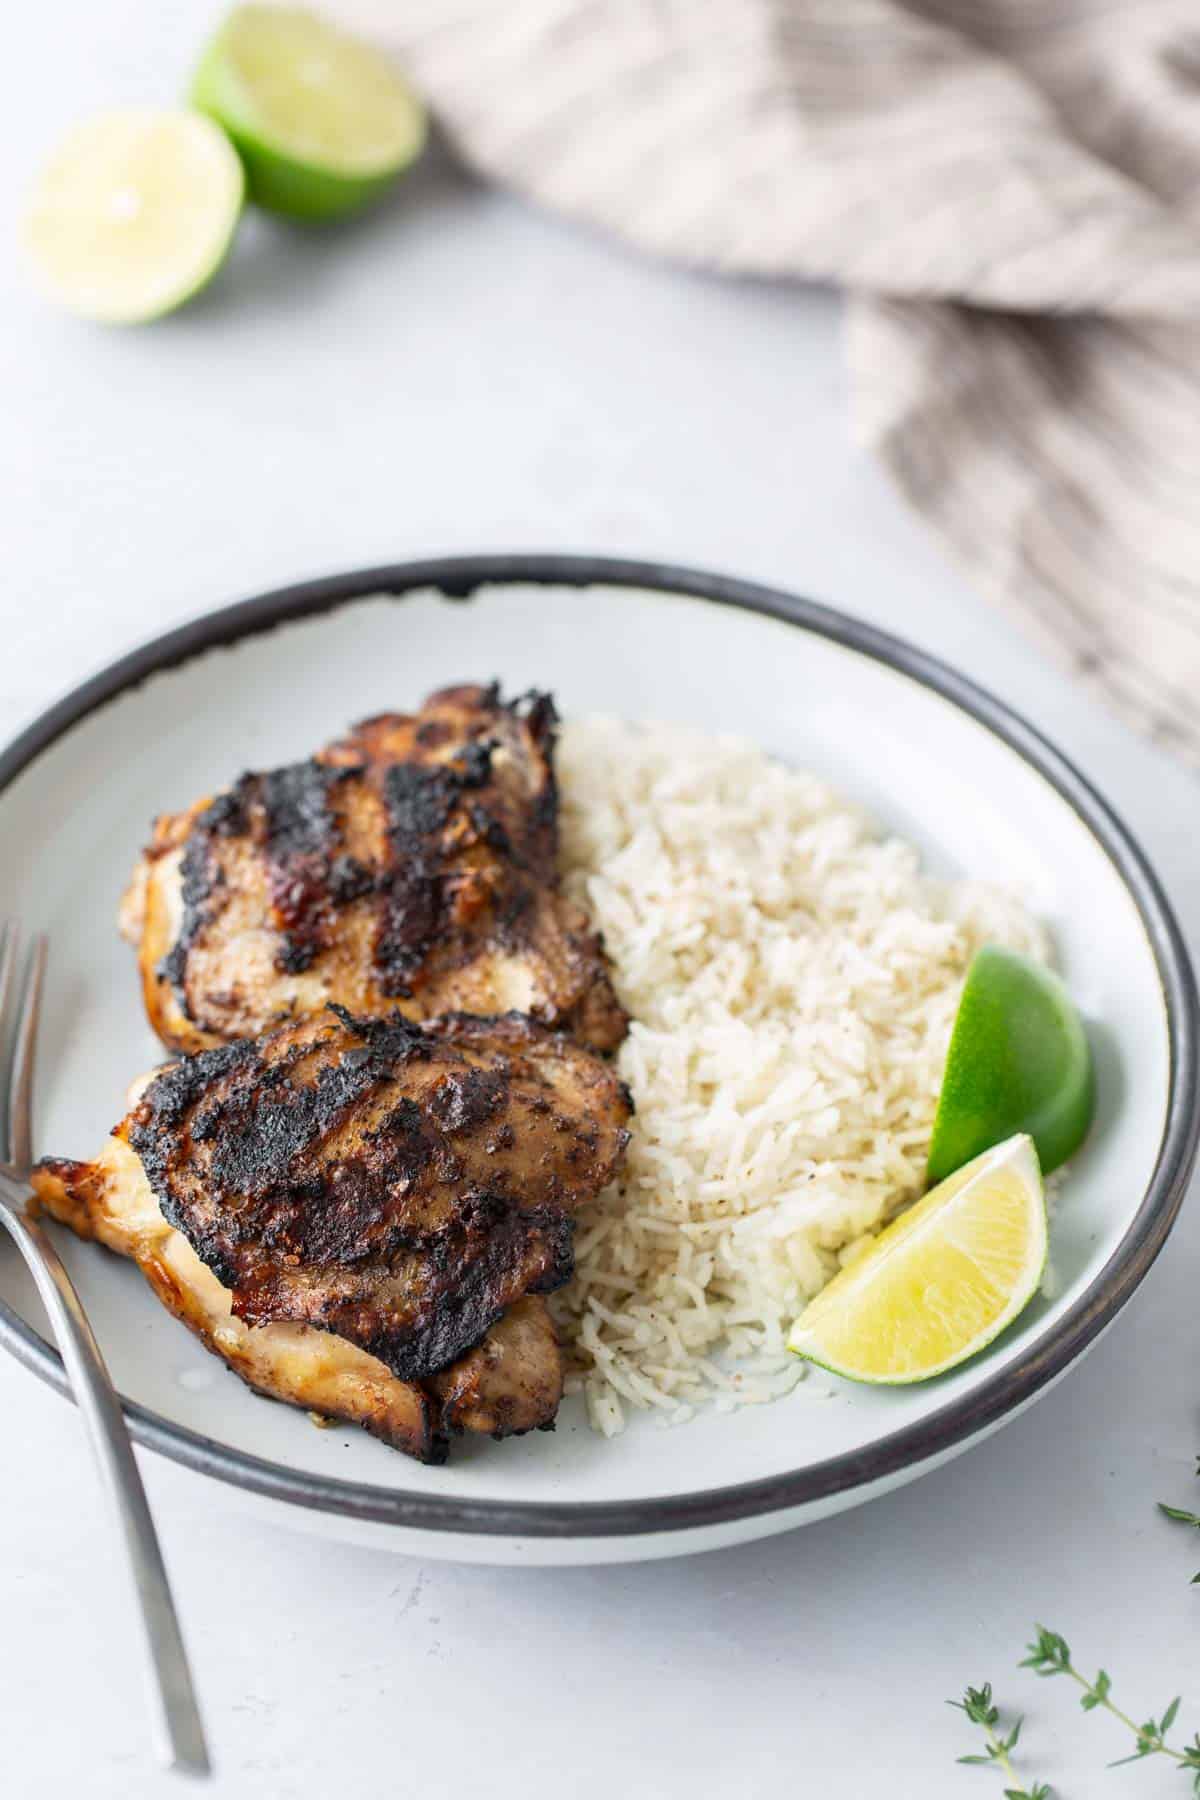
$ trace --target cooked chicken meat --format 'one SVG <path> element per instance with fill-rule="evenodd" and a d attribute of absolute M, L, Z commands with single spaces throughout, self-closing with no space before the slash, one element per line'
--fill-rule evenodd
<path fill-rule="evenodd" d="M 423 1028 L 403 1018 L 359 1019 L 336 1007 L 267 1036 L 189 1057 L 153 1077 L 94 1164 L 46 1162 L 35 1172 L 34 1189 L 43 1206 L 76 1229 L 136 1258 L 163 1301 L 255 1387 L 320 1412 L 354 1420 L 416 1456 L 434 1457 L 447 1430 L 517 1431 L 552 1420 L 561 1389 L 561 1366 L 550 1322 L 536 1296 L 570 1278 L 573 1215 L 613 1177 L 628 1141 L 629 1097 L 612 1071 L 589 1052 L 521 1017 L 443 1019 Z"/>
<path fill-rule="evenodd" d="M 426 1462 L 444 1461 L 449 1434 L 468 1430 L 501 1437 L 551 1425 L 563 1391 L 561 1357 L 544 1301 L 532 1295 L 518 1302 L 460 1362 L 425 1384 L 402 1382 L 382 1362 L 336 1335 L 284 1321 L 251 1328 L 232 1314 L 232 1297 L 181 1234 L 166 1223 L 138 1158 L 121 1135 L 112 1137 L 93 1164 L 49 1159 L 34 1172 L 33 1183 L 39 1204 L 74 1231 L 136 1261 L 160 1301 L 254 1390 L 324 1417 L 356 1424 L 393 1447 Z"/>
<path fill-rule="evenodd" d="M 241 778 L 233 788 L 180 814 L 160 816 L 122 907 L 122 929 L 136 946 L 150 1023 L 170 1049 L 189 1052 L 260 1034 L 285 1020 L 319 1012 L 331 1000 L 368 1015 L 395 1011 L 422 1020 L 453 1010 L 491 1015 L 517 1009 L 602 1051 L 619 1043 L 627 1023 L 611 987 L 605 955 L 584 914 L 558 891 L 553 703 L 543 694 L 504 704 L 496 687 L 461 686 L 432 695 L 416 716 L 389 714 L 365 722 L 310 761 Z"/>
<path fill-rule="evenodd" d="M 33 1178 L 40 1204 L 79 1232 L 135 1259 L 162 1301 L 258 1391 L 363 1427 L 414 1456 L 436 1461 L 456 1430 L 504 1435 L 552 1423 L 562 1391 L 562 1362 L 543 1295 L 570 1277 L 573 1215 L 613 1177 L 627 1143 L 628 1093 L 592 1051 L 615 1047 L 627 1027 L 598 937 L 558 888 L 553 702 L 538 694 L 505 704 L 496 689 L 468 686 L 433 694 L 418 714 L 372 718 L 307 762 L 241 778 L 232 789 L 158 821 L 122 908 L 122 928 L 137 947 L 146 1011 L 162 1040 L 186 1059 L 148 1080 L 95 1163 L 44 1162 Z"/>
<path fill-rule="evenodd" d="M 158 1075 L 129 1115 L 126 1132 L 165 1214 L 233 1295 L 233 1311 L 251 1325 L 282 1318 L 323 1326 L 380 1358 L 403 1380 L 434 1374 L 479 1342 L 487 1328 L 523 1293 L 552 1291 L 571 1275 L 572 1215 L 613 1177 L 627 1141 L 628 1099 L 613 1071 L 589 1053 L 513 1014 L 493 1021 L 456 1015 L 422 1028 L 403 1018 L 358 1019 L 339 1007 L 271 1034 L 186 1059 Z"/>
<path fill-rule="evenodd" d="M 467 1431 L 500 1438 L 553 1424 L 562 1395 L 563 1381 L 562 1357 L 554 1327 L 543 1299 L 529 1294 L 513 1306 L 487 1333 L 480 1344 L 424 1385 L 434 1403 L 440 1434 Z"/>

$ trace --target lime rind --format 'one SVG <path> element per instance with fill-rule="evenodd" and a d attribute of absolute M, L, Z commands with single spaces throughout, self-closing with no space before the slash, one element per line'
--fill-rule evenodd
<path fill-rule="evenodd" d="M 1044 1173 L 1049 1174 L 1075 1154 L 1089 1131 L 1095 1109 L 1095 1076 L 1090 1046 L 1082 1020 L 1063 982 L 1052 971 L 1013 951 L 986 945 L 977 952 L 968 971 L 950 1041 L 931 1140 L 927 1178 L 934 1185 L 996 1143 L 1023 1131 L 1034 1138 Z"/>
<path fill-rule="evenodd" d="M 870 1251 L 834 1278 L 799 1316 L 788 1337 L 788 1350 L 828 1373 L 866 1386 L 913 1386 L 944 1375 L 986 1350 L 1014 1323 L 1040 1289 L 1047 1267 L 1049 1239 L 1044 1194 L 1035 1143 L 1022 1134 L 988 1151 L 928 1193 L 885 1229 Z M 828 1345 L 838 1315 L 851 1318 L 864 1307 L 863 1293 L 868 1281 L 881 1287 L 880 1274 L 894 1257 L 912 1252 L 914 1239 L 941 1237 L 953 1244 L 946 1228 L 956 1200 L 1003 1171 L 1015 1175 L 1030 1197 L 1028 1217 L 1031 1228 L 1018 1280 L 1013 1284 L 1005 1304 L 985 1326 L 938 1360 L 915 1370 L 910 1366 L 890 1371 L 868 1370 L 834 1354 Z"/>
<path fill-rule="evenodd" d="M 265 209 L 303 221 L 322 222 L 357 212 L 380 198 L 421 152 L 426 138 L 426 118 L 421 102 L 382 55 L 302 9 L 244 4 L 231 11 L 204 53 L 191 83 L 191 102 L 224 128 L 243 160 L 251 199 Z"/>

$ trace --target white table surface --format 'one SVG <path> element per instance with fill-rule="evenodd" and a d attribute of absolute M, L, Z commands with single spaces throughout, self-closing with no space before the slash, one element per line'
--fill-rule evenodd
<path fill-rule="evenodd" d="M 429 551 L 552 547 L 659 555 L 775 581 L 885 623 L 960 665 L 1026 711 L 1085 766 L 1142 837 L 1187 921 L 1200 917 L 1195 784 L 1077 693 L 943 558 L 848 437 L 837 303 L 829 294 L 673 274 L 486 191 L 438 159 L 376 218 L 318 237 L 252 222 L 221 285 L 179 319 L 145 332 L 103 333 L 41 309 L 5 267 L 0 317 L 1 715 L 5 735 L 97 665 L 174 621 L 290 578 Z M 1068 1797 L 1183 1794 L 1187 1782 L 1166 1766 L 1100 1773 L 1127 1745 L 1112 1721 L 1082 1716 L 1066 1683 L 1041 1683 L 1014 1668 L 1034 1616 L 1064 1632 L 1139 1717 L 1184 1690 L 1183 1725 L 1199 1725 L 1200 1540 L 1156 1518 L 1153 1500 L 1200 1503 L 1191 1459 L 1199 1443 L 1195 1278 L 1200 1212 L 1193 1204 L 1142 1292 L 1086 1364 L 1029 1414 L 962 1460 L 867 1509 L 746 1549 L 628 1569 L 516 1571 L 419 1563 L 243 1525 L 218 1486 L 143 1457 L 211 1725 L 221 1800 L 325 1800 L 329 1795 L 676 1796 L 999 1794 L 993 1774 L 954 1766 L 973 1734 L 943 1699 L 986 1677 L 1027 1717 L 1024 1766 Z M 4 1795 L 137 1800 L 174 1791 L 149 1765 L 124 1596 L 74 1414 L 28 1373 L 0 1361 L 0 1729 Z M 8 25 L 3 251 L 11 257 L 11 215 L 41 148 L 88 107 L 173 95 L 209 6 L 145 0 L 40 0 Z"/>

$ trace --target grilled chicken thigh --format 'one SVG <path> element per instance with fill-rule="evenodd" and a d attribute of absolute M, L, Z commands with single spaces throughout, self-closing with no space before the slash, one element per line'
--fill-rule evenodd
<path fill-rule="evenodd" d="M 367 721 L 307 762 L 241 778 L 233 788 L 182 813 L 160 817 L 122 908 L 122 929 L 137 948 L 145 1003 L 152 1026 L 170 1049 L 189 1052 L 260 1034 L 282 1021 L 318 1012 L 332 999 L 357 1012 L 428 1019 L 450 1010 L 490 1015 L 518 1009 L 602 1051 L 619 1044 L 627 1023 L 613 992 L 603 951 L 584 914 L 558 892 L 553 703 L 544 694 L 505 704 L 496 687 L 460 686 L 432 695 L 415 716 L 389 714 Z"/>
<path fill-rule="evenodd" d="M 439 1459 L 448 1431 L 518 1432 L 553 1420 L 563 1381 L 558 1347 L 540 1295 L 570 1276 L 572 1218 L 616 1173 L 628 1138 L 629 1097 L 611 1070 L 590 1053 L 522 1018 L 447 1018 L 424 1029 L 398 1016 L 361 1020 L 337 1007 L 266 1036 L 188 1058 L 151 1078 L 95 1163 L 46 1161 L 33 1174 L 36 1197 L 54 1217 L 136 1259 L 162 1301 L 256 1389 L 315 1411 L 353 1421 L 425 1461 Z"/>
<path fill-rule="evenodd" d="M 461 686 L 432 695 L 418 714 L 372 718 L 307 762 L 241 778 L 232 789 L 159 821 L 122 906 L 122 931 L 136 944 L 146 1010 L 159 1037 L 185 1059 L 148 1079 L 95 1162 L 44 1161 L 33 1177 L 39 1203 L 78 1232 L 136 1260 L 161 1301 L 256 1390 L 364 1428 L 422 1460 L 440 1460 L 452 1431 L 509 1434 L 552 1423 L 562 1392 L 562 1357 L 542 1298 L 571 1275 L 573 1215 L 614 1176 L 628 1139 L 629 1094 L 592 1051 L 615 1048 L 626 1028 L 598 937 L 558 889 L 553 702 L 536 693 L 506 704 L 495 687 Z"/>
<path fill-rule="evenodd" d="M 48 1159 L 34 1172 L 33 1183 L 40 1206 L 76 1232 L 136 1261 L 160 1301 L 254 1390 L 322 1416 L 358 1425 L 393 1447 L 429 1463 L 442 1461 L 450 1432 L 473 1431 L 501 1437 L 552 1424 L 561 1397 L 562 1361 L 544 1301 L 532 1295 L 518 1302 L 461 1361 L 426 1384 L 402 1382 L 377 1359 L 337 1336 L 285 1321 L 251 1328 L 232 1315 L 232 1295 L 203 1264 L 182 1234 L 166 1224 L 140 1162 L 122 1136 L 113 1136 L 93 1164 Z"/>

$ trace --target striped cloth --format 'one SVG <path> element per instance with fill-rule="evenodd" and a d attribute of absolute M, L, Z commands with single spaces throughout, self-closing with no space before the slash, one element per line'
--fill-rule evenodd
<path fill-rule="evenodd" d="M 984 587 L 1023 616 L 1078 674 L 1158 741 L 1200 760 L 1200 0 L 511 0 L 331 0 L 335 13 L 396 49 L 469 163 L 543 202 L 690 265 L 840 282 L 850 293 L 847 345 L 857 432 Z"/>

